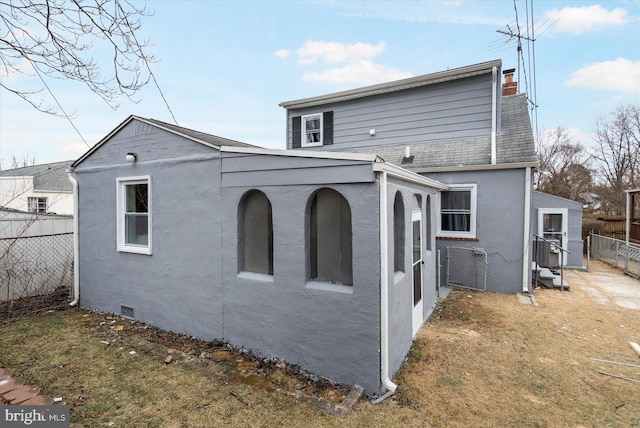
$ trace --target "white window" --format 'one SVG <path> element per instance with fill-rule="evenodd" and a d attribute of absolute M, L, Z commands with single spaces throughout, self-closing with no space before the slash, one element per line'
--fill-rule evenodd
<path fill-rule="evenodd" d="M 450 185 L 450 190 L 440 192 L 440 213 L 438 221 L 438 231 L 439 235 L 447 237 L 476 238 L 476 235 L 477 187 L 474 183 L 473 185 Z"/>
<path fill-rule="evenodd" d="M 151 255 L 152 233 L 151 198 L 151 176 L 140 177 L 117 178 L 117 231 L 118 235 L 117 240 L 119 251 Z"/>
<path fill-rule="evenodd" d="M 47 197 L 28 197 L 28 212 L 37 213 L 45 213 L 47 209 Z"/>
<path fill-rule="evenodd" d="M 321 146 L 323 145 L 323 137 L 322 133 L 323 125 L 323 114 L 317 114 L 302 116 L 302 147 Z"/>

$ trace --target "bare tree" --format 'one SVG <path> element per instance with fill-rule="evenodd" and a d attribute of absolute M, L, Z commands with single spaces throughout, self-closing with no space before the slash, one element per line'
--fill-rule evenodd
<path fill-rule="evenodd" d="M 567 130 L 559 127 L 541 133 L 537 139 L 537 150 L 539 161 L 537 189 L 543 192 L 573 200 L 587 202 L 587 194 L 592 186 L 592 172 L 589 166 L 590 156 L 581 144 L 572 142 Z"/>
<path fill-rule="evenodd" d="M 600 196 L 604 206 L 608 206 L 609 210 L 616 214 L 623 214 L 625 207 L 625 195 L 624 190 L 640 186 L 640 106 L 636 105 L 619 106 L 609 117 L 601 117 L 596 120 L 595 138 L 595 157 L 597 161 L 597 175 L 601 185 L 600 190 Z"/>
<path fill-rule="evenodd" d="M 3 78 L 0 87 L 18 96 L 39 110 L 51 114 L 59 114 L 59 110 L 33 97 L 46 86 L 43 76 L 66 79 L 82 82 L 113 108 L 117 108 L 116 99 L 123 95 L 131 99 L 135 93 L 152 80 L 157 84 L 149 65 L 155 59 L 147 53 L 148 41 L 138 39 L 137 33 L 141 26 L 141 18 L 147 15 L 146 10 L 138 7 L 127 1 L 111 0 L 16 0 L 0 1 L 0 74 L 4 77 L 36 71 L 38 83 L 27 88 L 11 86 L 12 80 Z M 111 51 L 110 71 L 106 73 L 90 54 L 91 50 L 106 47 Z"/>

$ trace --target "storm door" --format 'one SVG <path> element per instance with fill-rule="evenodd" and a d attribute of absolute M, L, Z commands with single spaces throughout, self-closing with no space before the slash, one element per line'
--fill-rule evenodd
<path fill-rule="evenodd" d="M 538 235 L 547 240 L 555 241 L 563 248 L 567 249 L 568 239 L 568 210 L 565 208 L 538 208 Z M 566 254 L 564 258 L 564 264 L 566 264 Z"/>
<path fill-rule="evenodd" d="M 422 211 L 412 211 L 412 258 L 413 294 L 412 325 L 412 335 L 416 335 L 423 321 L 422 284 L 423 272 L 422 237 Z"/>

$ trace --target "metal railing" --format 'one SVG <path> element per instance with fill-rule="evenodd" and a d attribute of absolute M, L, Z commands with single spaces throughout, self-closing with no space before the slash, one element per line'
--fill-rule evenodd
<path fill-rule="evenodd" d="M 447 247 L 447 273 L 446 271 L 447 286 L 454 286 L 485 291 L 486 287 L 488 264 L 486 251 L 480 248 L 460 247 Z"/>
<path fill-rule="evenodd" d="M 535 286 L 537 289 L 539 282 L 539 263 L 539 258 L 540 254 L 539 250 L 543 242 L 545 245 L 545 249 L 548 245 L 549 251 L 554 250 L 558 250 L 560 258 L 559 262 L 560 274 L 560 290 L 564 292 L 564 266 L 565 254 L 571 254 L 568 250 L 559 245 L 558 245 L 557 241 L 552 241 L 540 236 L 536 234 L 532 234 L 535 238 L 534 245 L 534 261 L 536 265 L 535 274 Z M 544 267 L 554 267 L 552 266 L 541 266 Z"/>
<path fill-rule="evenodd" d="M 588 252 L 590 258 L 594 258 L 610 264 L 615 267 L 622 267 L 625 273 L 636 278 L 640 278 L 640 245 L 626 242 L 618 239 L 606 237 L 591 233 L 589 236 L 589 245 Z"/>
<path fill-rule="evenodd" d="M 0 239 L 0 301 L 12 301 L 24 297 L 48 294 L 62 287 L 71 288 L 73 280 L 73 233 L 57 234 Z"/>

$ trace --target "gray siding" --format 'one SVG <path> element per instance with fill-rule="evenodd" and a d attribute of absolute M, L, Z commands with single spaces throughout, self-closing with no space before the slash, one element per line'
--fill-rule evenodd
<path fill-rule="evenodd" d="M 219 249 L 221 245 L 220 228 L 219 160 L 212 159 L 218 152 L 203 145 L 163 132 L 138 133 L 138 126 L 127 126 L 105 145 L 80 164 L 76 170 L 79 186 L 79 234 L 81 306 L 120 314 L 121 305 L 134 308 L 135 318 L 167 330 L 193 335 L 205 339 L 223 337 L 222 318 L 221 256 Z M 152 188 L 153 256 L 117 252 L 116 227 L 116 178 L 150 175 Z M 131 151 L 138 153 L 138 163 L 126 164 L 125 154 Z M 187 153 L 190 157 L 178 161 L 172 158 L 177 153 Z M 159 159 L 161 154 L 170 159 Z M 152 141 L 148 135 L 156 135 Z"/>
<path fill-rule="evenodd" d="M 533 194 L 533 201 L 534 207 L 532 224 L 533 224 L 532 232 L 538 234 L 538 208 L 568 208 L 568 249 L 570 252 L 565 266 L 583 268 L 583 252 L 584 244 L 582 238 L 582 222 L 583 208 L 581 203 L 563 198 L 535 191 Z"/>
<path fill-rule="evenodd" d="M 222 187 L 235 187 L 269 185 L 325 184 L 344 183 L 373 182 L 374 177 L 372 163 L 363 161 L 294 157 L 284 156 L 224 153 L 222 161 Z"/>
<path fill-rule="evenodd" d="M 417 194 L 421 196 L 423 213 L 422 217 L 423 231 L 422 247 L 424 261 L 422 282 L 423 286 L 423 319 L 427 320 L 432 313 L 437 302 L 436 274 L 435 225 L 433 212 L 429 217 L 426 211 L 426 199 L 430 195 L 432 211 L 437 191 L 391 179 L 388 188 L 388 221 L 387 228 L 389 239 L 389 273 L 388 277 L 389 287 L 389 361 L 391 378 L 398 371 L 410 349 L 413 340 L 412 327 L 413 294 L 412 269 L 412 212 L 415 208 L 414 198 Z M 394 200 L 396 192 L 401 192 L 404 205 L 405 221 L 404 272 L 394 273 L 394 255 L 393 228 Z M 431 251 L 428 251 L 427 236 L 426 230 L 431 227 Z M 432 219 L 431 224 L 427 225 L 428 218 Z"/>
<path fill-rule="evenodd" d="M 522 291 L 523 265 L 523 243 L 525 183 L 525 169 L 477 171 L 423 174 L 446 184 L 477 184 L 477 208 L 476 241 L 445 239 L 437 239 L 437 249 L 441 251 L 442 263 L 442 284 L 446 285 L 446 261 L 447 247 L 451 246 L 477 248 L 483 248 L 488 255 L 487 291 L 514 293 Z"/>
<path fill-rule="evenodd" d="M 298 365 L 303 369 L 348 384 L 356 383 L 364 386 L 369 393 L 380 392 L 379 321 L 379 236 L 376 232 L 378 225 L 378 183 L 326 186 L 339 192 L 349 203 L 352 217 L 353 271 L 352 294 L 313 288 L 308 284 L 308 221 L 309 199 L 321 186 L 267 186 L 222 188 L 223 245 L 224 323 L 224 339 L 235 345 L 244 347 L 266 357 L 277 357 Z M 266 276 L 239 274 L 237 240 L 238 222 L 238 204 L 244 194 L 255 188 L 265 193 L 272 205 L 274 248 L 274 275 L 270 278 Z"/>
<path fill-rule="evenodd" d="M 333 150 L 348 149 L 367 146 L 395 145 L 444 139 L 461 138 L 491 134 L 491 73 L 464 79 L 431 85 L 425 88 L 409 89 L 371 97 L 304 109 L 287 110 L 287 147 L 291 149 L 291 117 L 331 110 L 334 114 L 334 138 L 333 145 L 325 147 Z M 373 138 L 368 133 L 371 128 L 376 129 L 376 134 Z"/>

